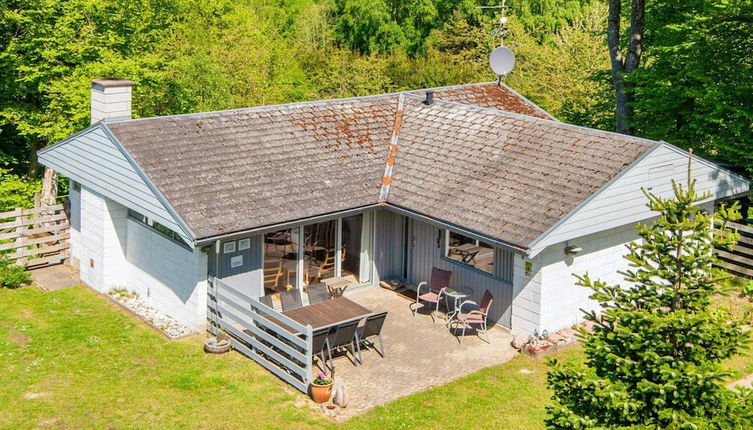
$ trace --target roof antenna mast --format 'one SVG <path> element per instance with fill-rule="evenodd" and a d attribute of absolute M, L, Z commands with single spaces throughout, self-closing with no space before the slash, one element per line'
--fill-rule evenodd
<path fill-rule="evenodd" d="M 497 27 L 492 34 L 499 37 L 500 41 L 500 45 L 491 52 L 489 59 L 489 64 L 492 71 L 496 73 L 498 78 L 498 85 L 501 85 L 501 79 L 512 71 L 515 64 L 515 56 L 513 52 L 504 45 L 504 37 L 508 30 L 506 26 L 508 19 L 506 16 L 506 11 L 509 6 L 506 6 L 506 0 L 502 0 L 501 5 L 493 6 L 478 6 L 482 9 L 501 9 L 501 16 Z"/>

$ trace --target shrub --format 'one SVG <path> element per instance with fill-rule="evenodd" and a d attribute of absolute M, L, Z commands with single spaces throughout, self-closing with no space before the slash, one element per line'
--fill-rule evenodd
<path fill-rule="evenodd" d="M 750 299 L 753 299 L 753 280 L 748 281 L 742 288 L 742 294 Z"/>
<path fill-rule="evenodd" d="M 31 282 L 31 277 L 30 273 L 26 271 L 25 267 L 16 265 L 14 261 L 6 257 L 0 257 L 0 286 L 11 288 L 15 288 Z"/>

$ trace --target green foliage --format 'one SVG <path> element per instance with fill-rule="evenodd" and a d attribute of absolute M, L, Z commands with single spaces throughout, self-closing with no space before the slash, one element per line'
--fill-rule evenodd
<path fill-rule="evenodd" d="M 487 68 L 488 53 L 499 42 L 492 33 L 498 23 L 498 10 L 480 10 L 479 4 L 497 4 L 486 0 L 413 0 L 408 2 L 351 0 L 320 1 L 296 0 L 274 3 L 259 0 L 221 0 L 210 2 L 191 0 L 7 0 L 0 3 L 0 159 L 16 173 L 38 176 L 35 151 L 89 125 L 89 80 L 99 76 L 122 77 L 135 80 L 133 114 L 138 117 L 213 110 L 325 98 L 364 95 L 408 89 L 492 80 L 496 77 Z M 523 0 L 511 3 L 511 30 L 506 40 L 519 54 L 518 68 L 506 81 L 562 120 L 587 125 L 601 124 L 609 108 L 598 95 L 605 81 L 599 76 L 606 71 L 601 23 L 594 14 L 602 0 Z"/>
<path fill-rule="evenodd" d="M 606 53 L 606 24 L 604 20 L 606 5 L 601 2 L 591 2 L 569 23 L 562 24 L 557 32 L 549 34 L 547 42 L 541 43 L 516 20 L 512 20 L 507 44 L 517 53 L 516 69 L 505 81 L 510 85 L 559 119 L 579 125 L 607 129 L 612 127 L 614 115 L 613 110 L 614 101 L 611 92 L 611 82 L 609 74 L 609 58 Z"/>
<path fill-rule="evenodd" d="M 0 213 L 18 208 L 32 208 L 34 202 L 33 197 L 35 192 L 41 192 L 41 181 L 38 179 L 26 179 L 11 173 L 9 169 L 0 168 Z"/>
<path fill-rule="evenodd" d="M 647 2 L 647 8 L 645 64 L 635 77 L 637 102 L 635 124 L 639 134 L 650 138 L 666 140 L 684 147 L 692 147 L 708 157 L 744 167 L 750 175 L 753 171 L 753 152 L 749 149 L 753 138 L 753 26 L 753 2 L 745 0 L 672 0 L 659 2 Z"/>
<path fill-rule="evenodd" d="M 6 257 L 0 256 L 0 286 L 8 288 L 15 288 L 31 282 L 31 275 L 23 267 L 16 265 L 14 261 Z"/>
<path fill-rule="evenodd" d="M 580 331 L 586 357 L 585 366 L 565 365 L 554 360 L 548 375 L 548 384 L 554 391 L 547 424 L 551 428 L 574 429 L 607 428 L 744 428 L 753 416 L 750 391 L 730 391 L 723 384 L 728 375 L 719 363 L 734 356 L 748 344 L 748 336 L 741 330 L 740 323 L 723 310 L 710 306 L 712 295 L 723 292 L 719 282 L 724 276 L 711 268 L 716 261 L 713 247 L 731 248 L 737 240 L 738 233 L 725 228 L 726 221 L 740 219 L 739 209 L 736 205 L 722 208 L 713 216 L 722 223 L 719 229 L 712 229 L 712 215 L 703 215 L 695 204 L 709 197 L 696 195 L 693 182 L 686 189 L 674 183 L 674 199 L 661 198 L 643 190 L 649 200 L 648 207 L 660 216 L 654 223 L 637 227 L 641 241 L 628 245 L 630 269 L 624 273 L 628 288 L 591 279 L 588 275 L 576 276 L 580 285 L 594 290 L 592 298 L 602 306 L 604 314 L 586 313 L 586 319 L 594 323 L 592 332 Z"/>
<path fill-rule="evenodd" d="M 741 291 L 742 294 L 750 299 L 753 298 L 753 280 L 750 280 L 742 286 Z"/>

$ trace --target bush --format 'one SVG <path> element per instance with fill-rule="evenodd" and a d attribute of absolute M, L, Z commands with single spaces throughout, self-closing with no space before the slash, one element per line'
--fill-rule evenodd
<path fill-rule="evenodd" d="M 11 288 L 15 288 L 31 282 L 31 277 L 30 273 L 26 271 L 25 267 L 17 266 L 14 261 L 6 257 L 0 257 L 0 286 Z"/>

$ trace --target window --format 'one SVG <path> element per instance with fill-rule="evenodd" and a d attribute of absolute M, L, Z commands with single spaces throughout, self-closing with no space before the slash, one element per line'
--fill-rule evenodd
<path fill-rule="evenodd" d="M 445 231 L 445 238 L 446 242 L 445 251 L 445 257 L 458 262 L 475 268 L 490 274 L 494 274 L 494 249 L 491 245 L 451 231 Z"/>
<path fill-rule="evenodd" d="M 178 233 L 159 223 L 133 210 L 129 209 L 128 212 L 129 217 L 134 220 L 146 225 L 170 239 L 177 242 L 183 246 L 187 246 L 186 242 L 183 239 Z"/>

